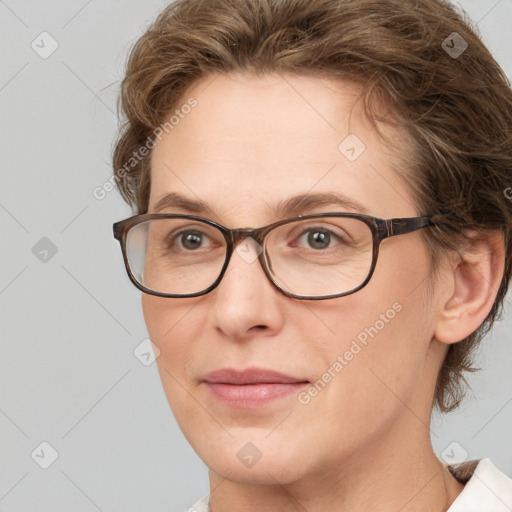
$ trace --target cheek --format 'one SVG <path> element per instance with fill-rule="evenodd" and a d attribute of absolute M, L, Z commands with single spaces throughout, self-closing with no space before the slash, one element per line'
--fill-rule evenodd
<path fill-rule="evenodd" d="M 338 456 L 350 446 L 356 447 L 375 442 L 401 420 L 410 416 L 410 409 L 421 415 L 417 400 L 423 393 L 421 385 L 429 343 L 429 336 L 417 308 L 418 295 L 411 299 L 395 288 L 391 293 L 389 287 L 378 294 L 373 290 L 366 298 L 363 292 L 349 315 L 341 313 L 337 319 L 338 342 L 336 350 L 329 350 L 328 365 L 320 370 L 310 396 L 302 396 L 303 403 L 309 400 L 307 416 L 321 422 L 323 432 L 334 439 L 344 437 L 338 448 L 331 447 L 334 456 Z M 302 425 L 308 424 L 305 417 Z"/>
<path fill-rule="evenodd" d="M 201 415 L 202 411 L 193 398 L 195 392 L 191 369 L 205 351 L 199 346 L 203 337 L 202 333 L 205 322 L 199 318 L 201 314 L 201 298 L 181 299 L 177 300 L 161 298 L 143 294 L 142 301 L 143 312 L 148 332 L 151 340 L 161 351 L 156 361 L 164 392 L 175 419 L 188 441 L 194 446 L 194 437 L 197 427 L 198 417 L 204 421 L 206 415 Z"/>
<path fill-rule="evenodd" d="M 151 339 L 160 349 L 162 353 L 172 350 L 180 351 L 182 347 L 186 347 L 188 339 L 193 339 L 197 334 L 196 329 L 200 328 L 200 322 L 194 322 L 194 310 L 197 304 L 200 299 L 195 298 L 187 299 L 180 299 L 164 298 L 143 294 L 142 297 L 142 308 L 145 322 Z"/>
<path fill-rule="evenodd" d="M 161 351 L 156 361 L 168 400 L 171 402 L 177 390 L 187 386 L 188 377 L 187 372 L 190 366 L 197 343 L 201 338 L 202 323 L 194 320 L 195 314 L 194 309 L 199 299 L 181 299 L 177 300 L 157 297 L 143 294 L 142 299 L 142 307 L 145 321 L 150 339 Z"/>
<path fill-rule="evenodd" d="M 416 251 L 399 252 L 383 250 L 375 273 L 370 284 L 351 299 L 350 329 L 345 330 L 349 337 L 344 336 L 345 360 L 351 359 L 346 365 L 345 382 L 349 392 L 359 398 L 351 403 L 357 407 L 363 407 L 373 415 L 376 411 L 391 410 L 413 399 L 425 367 L 433 333 L 433 312 L 427 286 L 430 276 L 428 259 L 421 247 Z M 340 316 L 338 324 L 344 319 Z"/>
<path fill-rule="evenodd" d="M 390 385 L 394 384 L 399 385 L 406 378 L 413 379 L 418 366 L 425 359 L 433 333 L 433 309 L 427 286 L 431 278 L 429 261 L 425 250 L 421 244 L 412 244 L 405 250 L 401 247 L 392 247 L 393 243 L 387 245 L 384 241 L 375 272 L 369 284 L 357 293 L 341 299 L 338 304 L 339 312 L 332 312 L 334 318 L 331 324 L 339 340 L 344 340 L 335 347 L 338 352 L 330 351 L 330 360 L 341 354 L 351 375 L 350 381 L 366 386 L 375 379 L 370 370 L 377 375 L 383 374 Z M 352 375 L 352 368 L 357 368 L 358 374 Z"/>

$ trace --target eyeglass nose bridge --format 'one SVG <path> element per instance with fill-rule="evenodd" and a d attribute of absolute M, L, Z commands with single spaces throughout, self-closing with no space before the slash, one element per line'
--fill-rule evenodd
<path fill-rule="evenodd" d="M 227 252 L 224 270 L 226 269 L 229 264 L 237 246 L 241 243 L 250 238 L 258 245 L 260 250 L 258 250 L 257 259 L 270 282 L 275 286 L 277 286 L 272 277 L 271 272 L 272 271 L 270 263 L 266 259 L 263 244 L 265 236 L 272 228 L 272 226 L 265 226 L 260 228 L 238 228 L 232 229 L 226 228 L 225 235 L 227 242 Z M 220 278 L 222 278 L 224 271 L 221 274 Z"/>
<path fill-rule="evenodd" d="M 257 243 L 261 246 L 263 245 L 263 239 L 268 228 L 264 227 L 265 228 L 244 228 L 228 229 L 228 239 L 232 249 L 240 242 L 250 237 Z"/>

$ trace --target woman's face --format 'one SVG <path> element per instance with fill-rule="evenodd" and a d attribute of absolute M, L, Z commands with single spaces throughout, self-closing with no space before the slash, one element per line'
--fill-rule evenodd
<path fill-rule="evenodd" d="M 323 471 L 332 464 L 370 457 L 378 450 L 397 454 L 408 435 L 428 439 L 428 421 L 434 384 L 442 353 L 433 351 L 431 342 L 435 325 L 435 297 L 426 293 L 430 277 L 430 262 L 420 232 L 389 238 L 382 243 L 375 273 L 364 289 L 344 297 L 318 301 L 296 300 L 283 295 L 269 282 L 257 259 L 236 250 L 220 285 L 205 296 L 182 299 L 143 295 L 143 311 L 151 339 L 160 350 L 157 363 L 166 394 L 177 421 L 191 445 L 214 472 L 240 482 L 290 483 Z M 195 85 L 181 103 L 195 97 L 196 107 L 181 109 L 172 130 L 163 135 L 153 151 L 149 212 L 155 212 L 155 205 L 167 194 L 179 194 L 190 201 L 206 203 L 207 209 L 199 213 L 170 203 L 160 213 L 195 213 L 231 228 L 260 227 L 285 218 L 274 214 L 275 206 L 295 196 L 335 193 L 361 205 L 369 215 L 385 218 L 417 216 L 412 196 L 393 168 L 390 153 L 365 119 L 357 101 L 360 91 L 353 86 L 307 77 L 268 75 L 262 77 L 240 74 L 210 76 Z M 358 211 L 348 204 L 319 201 L 287 215 Z M 263 372 L 278 372 L 290 378 L 267 374 Z"/>

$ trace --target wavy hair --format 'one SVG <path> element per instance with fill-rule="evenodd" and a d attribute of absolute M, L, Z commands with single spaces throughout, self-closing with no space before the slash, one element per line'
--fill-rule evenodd
<path fill-rule="evenodd" d="M 123 198 L 139 213 L 147 212 L 150 186 L 150 158 L 134 158 L 152 139 L 156 130 L 179 104 L 188 89 L 207 74 L 236 72 L 313 74 L 354 82 L 363 86 L 365 111 L 371 121 L 398 125 L 405 131 L 410 148 L 402 154 L 401 173 L 414 195 L 420 215 L 443 215 L 443 226 L 422 232 L 430 252 L 433 270 L 437 268 L 442 255 L 461 244 L 465 227 L 483 233 L 499 229 L 503 234 L 506 252 L 505 272 L 492 309 L 482 325 L 467 338 L 449 347 L 438 377 L 434 402 L 445 413 L 458 406 L 466 391 L 465 372 L 473 371 L 474 349 L 501 314 L 512 269 L 511 205 L 506 192 L 512 181 L 512 93 L 506 76 L 483 43 L 468 17 L 443 0 L 177 0 L 164 9 L 131 49 L 120 93 L 119 108 L 124 121 L 113 152 L 114 175 Z M 384 103 L 391 109 L 393 116 L 383 116 L 380 106 Z"/>

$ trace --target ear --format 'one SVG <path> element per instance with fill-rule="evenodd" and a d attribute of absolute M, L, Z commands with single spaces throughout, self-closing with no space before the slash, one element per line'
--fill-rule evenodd
<path fill-rule="evenodd" d="M 459 258 L 451 263 L 443 278 L 449 280 L 448 292 L 442 299 L 441 307 L 434 333 L 435 339 L 446 344 L 451 344 L 462 340 L 474 332 L 483 322 L 493 306 L 504 272 L 505 253 L 503 235 L 500 231 L 492 231 L 477 236 L 473 233 L 469 235 L 469 241 L 464 250 L 459 253 Z"/>

